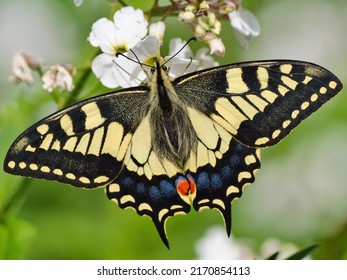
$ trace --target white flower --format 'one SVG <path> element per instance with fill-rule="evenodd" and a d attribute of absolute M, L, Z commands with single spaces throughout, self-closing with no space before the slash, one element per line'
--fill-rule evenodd
<path fill-rule="evenodd" d="M 100 19 L 93 24 L 91 32 L 88 39 L 93 47 L 100 47 L 103 53 L 97 56 L 92 63 L 92 69 L 95 74 L 106 87 L 113 88 L 120 86 L 125 87 L 136 85 L 140 83 L 135 79 L 130 77 L 125 71 L 129 71 L 133 63 L 123 57 L 119 56 L 116 60 L 115 64 L 116 52 L 121 52 L 126 55 L 128 50 L 133 47 L 146 35 L 148 23 L 141 10 L 130 7 L 125 7 L 115 13 L 113 22 L 105 18 Z"/>
<path fill-rule="evenodd" d="M 74 4 L 78 7 L 82 5 L 83 1 L 84 0 L 74 0 Z"/>
<path fill-rule="evenodd" d="M 55 88 L 59 88 L 61 91 L 65 90 L 72 91 L 74 87 L 73 83 L 73 79 L 72 76 L 76 74 L 76 70 L 73 66 L 66 64 L 56 64 L 51 67 L 42 77 L 43 84 L 43 88 L 49 92 L 52 92 Z"/>
<path fill-rule="evenodd" d="M 239 8 L 234 10 L 228 14 L 229 19 L 232 27 L 234 28 L 236 32 L 236 36 L 238 40 L 240 45 L 245 48 L 248 47 L 248 44 L 250 40 L 254 37 L 259 35 L 260 33 L 260 26 L 258 21 L 256 17 L 249 11 L 244 9 L 240 6 Z"/>
<path fill-rule="evenodd" d="M 256 256 L 245 243 L 238 241 L 232 237 L 231 235 L 229 239 L 224 228 L 219 226 L 216 226 L 209 229 L 203 238 L 198 241 L 195 246 L 198 257 L 198 259 L 212 259 L 245 260 L 254 259 Z"/>
<path fill-rule="evenodd" d="M 171 78 L 175 78 L 183 74 L 189 73 L 197 70 L 199 62 L 193 58 L 193 53 L 189 46 L 184 44 L 187 42 L 179 38 L 175 38 L 170 41 L 169 48 L 169 55 L 165 57 L 165 61 L 169 61 L 165 64 L 170 68 L 169 75 Z"/>
<path fill-rule="evenodd" d="M 33 80 L 32 71 L 38 68 L 42 65 L 41 59 L 38 58 L 34 56 L 24 53 L 17 53 L 13 56 L 12 63 L 12 74 L 9 78 L 10 82 L 18 84 L 19 83 L 25 83 L 29 85 L 33 84 Z"/>
<path fill-rule="evenodd" d="M 149 26 L 149 35 L 157 37 L 160 41 L 162 44 L 166 27 L 164 22 L 160 21 L 157 21 L 159 22 L 153 23 Z"/>

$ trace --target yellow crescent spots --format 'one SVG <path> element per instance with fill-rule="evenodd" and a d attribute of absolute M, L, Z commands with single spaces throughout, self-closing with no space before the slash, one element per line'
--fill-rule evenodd
<path fill-rule="evenodd" d="M 159 221 L 161 221 L 165 214 L 166 214 L 170 211 L 167 209 L 161 209 L 163 210 L 159 211 L 158 216 Z"/>
<path fill-rule="evenodd" d="M 135 202 L 135 200 L 133 196 L 129 195 L 126 195 L 122 197 L 121 198 L 119 202 L 120 204 L 124 204 L 128 202 L 136 203 Z"/>
<path fill-rule="evenodd" d="M 141 211 L 146 210 L 152 212 L 153 210 L 151 206 L 147 203 L 142 203 L 138 206 L 138 210 Z"/>
<path fill-rule="evenodd" d="M 219 199 L 215 199 L 211 202 L 214 204 L 219 206 L 223 209 L 225 210 L 225 205 L 223 201 Z"/>
<path fill-rule="evenodd" d="M 240 182 L 244 179 L 249 179 L 253 176 L 252 175 L 250 172 L 244 171 L 242 173 L 241 171 L 238 175 L 238 181 Z"/>
<path fill-rule="evenodd" d="M 208 203 L 211 201 L 208 199 L 203 199 L 199 201 L 198 204 L 201 204 Z"/>
<path fill-rule="evenodd" d="M 86 117 L 85 122 L 85 126 L 86 130 L 90 130 L 100 126 L 101 125 L 105 122 L 105 118 L 102 117 L 101 114 L 100 110 L 98 106 L 95 102 L 90 102 L 92 103 L 88 103 L 81 107 L 81 110 L 85 113 Z"/>
<path fill-rule="evenodd" d="M 235 186 L 232 185 L 228 187 L 226 194 L 228 196 L 233 193 L 238 193 L 241 191 Z"/>

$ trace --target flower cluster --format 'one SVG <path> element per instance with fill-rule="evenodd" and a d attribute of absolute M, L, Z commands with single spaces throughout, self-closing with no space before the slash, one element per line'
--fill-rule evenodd
<path fill-rule="evenodd" d="M 43 67 L 42 59 L 32 55 L 25 53 L 17 53 L 13 56 L 12 63 L 12 74 L 9 78 L 9 81 L 14 84 L 25 83 L 28 85 L 33 85 L 34 79 L 32 73 L 34 71 L 40 72 L 44 89 L 51 93 L 55 88 L 59 88 L 62 91 L 66 90 L 68 91 L 72 91 L 74 87 L 73 82 L 73 77 L 76 73 L 76 69 L 72 65 L 66 64 L 59 64 L 53 65 L 45 72 L 42 71 Z"/>
<path fill-rule="evenodd" d="M 178 13 L 178 21 L 187 26 L 193 33 L 196 38 L 210 46 L 199 49 L 195 55 L 181 38 L 171 39 L 168 56 L 162 57 L 160 51 L 166 27 L 164 22 L 160 21 L 149 24 L 147 19 L 142 10 L 131 7 L 124 7 L 115 12 L 113 20 L 102 18 L 93 23 L 88 39 L 91 45 L 100 49 L 102 53 L 96 56 L 93 60 L 91 66 L 93 72 L 103 85 L 109 88 L 126 87 L 136 86 L 143 82 L 148 82 L 151 74 L 148 68 L 154 65 L 156 61 L 166 64 L 170 70 L 169 75 L 173 78 L 185 73 L 219 65 L 212 57 L 211 54 L 222 56 L 225 52 L 224 44 L 219 36 L 221 32 L 221 18 L 229 18 L 231 25 L 234 29 L 242 46 L 246 47 L 252 37 L 259 35 L 259 24 L 252 13 L 242 8 L 240 0 L 180 0 L 171 2 L 170 15 Z M 32 71 L 37 71 L 41 76 L 44 89 L 51 93 L 55 88 L 70 91 L 74 88 L 73 77 L 76 72 L 75 68 L 67 64 L 57 64 L 52 66 L 44 73 L 41 60 L 27 54 L 16 54 L 13 60 L 12 74 L 10 81 L 16 83 L 24 82 L 29 85 L 33 83 Z M 84 0 L 74 0 L 75 6 L 80 6 Z"/>
<path fill-rule="evenodd" d="M 153 66 L 156 61 L 162 62 L 167 60 L 167 65 L 170 69 L 169 76 L 175 77 L 198 69 L 199 61 L 201 59 L 201 65 L 208 67 L 215 66 L 218 64 L 207 53 L 206 49 L 199 51 L 195 57 L 190 49 L 187 45 L 182 51 L 178 52 L 184 46 L 185 42 L 180 39 L 172 39 L 170 43 L 169 55 L 163 58 L 161 57 L 160 50 L 165 30 L 165 24 L 161 21 L 151 24 L 148 29 L 148 23 L 141 10 L 130 7 L 125 7 L 115 13 L 113 21 L 103 18 L 94 23 L 88 39 L 92 45 L 101 49 L 102 53 L 95 58 L 92 63 L 92 69 L 103 85 L 110 88 L 135 86 L 148 79 L 149 73 L 147 66 Z"/>
<path fill-rule="evenodd" d="M 236 30 L 237 38 L 242 47 L 247 47 L 249 40 L 253 37 L 259 35 L 260 31 L 259 23 L 253 14 L 249 11 L 242 8 L 240 0 L 215 0 L 211 1 L 191 0 L 185 4 L 181 4 L 177 6 L 180 10 L 178 18 L 181 23 L 187 25 L 196 37 L 209 45 L 211 54 L 215 54 L 219 56 L 223 56 L 225 52 L 225 47 L 222 41 L 219 37 L 221 30 L 221 23 L 219 19 L 228 16 L 232 27 Z"/>

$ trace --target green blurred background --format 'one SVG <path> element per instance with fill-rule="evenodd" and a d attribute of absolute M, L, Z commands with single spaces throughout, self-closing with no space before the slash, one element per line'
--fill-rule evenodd
<path fill-rule="evenodd" d="M 161 241 L 150 219 L 138 216 L 133 210 L 122 210 L 106 197 L 102 189 L 88 191 L 53 182 L 38 180 L 29 180 L 7 174 L 0 169 L 0 259 L 180 259 L 213 258 L 214 245 L 203 257 L 197 244 L 212 226 L 223 226 L 223 221 L 217 211 L 208 210 L 168 219 L 167 228 L 171 249 L 167 250 Z M 258 253 L 264 241 L 274 238 L 280 242 L 294 244 L 299 249 L 315 244 L 320 245 L 310 256 L 315 259 L 347 259 L 347 100 L 346 91 L 342 93 L 300 125 L 289 137 L 273 148 L 262 151 L 262 167 L 254 184 L 246 189 L 242 198 L 233 204 L 233 234 L 236 240 L 241 240 L 253 251 Z M 98 18 L 110 16 L 110 7 L 106 0 L 85 0 L 80 8 L 75 7 L 72 0 L 30 0 L 0 0 L 0 37 L 0 160 L 1 164 L 9 146 L 19 134 L 36 121 L 56 110 L 56 106 L 47 92 L 43 91 L 39 81 L 30 87 L 23 85 L 15 86 L 8 83 L 11 67 L 11 59 L 14 52 L 23 51 L 42 57 L 46 65 L 58 63 L 69 63 L 79 66 L 87 66 L 95 51 L 86 40 L 93 24 Z M 228 21 L 224 22 L 222 34 L 227 49 L 225 57 L 217 60 L 222 64 L 240 61 L 276 58 L 286 58 L 310 61 L 328 68 L 347 85 L 347 0 L 321 0 L 292 1 L 278 0 L 244 0 L 243 5 L 255 14 L 261 26 L 261 35 L 253 40 L 247 50 L 240 49 Z M 179 26 L 173 17 L 167 23 L 166 42 L 163 53 L 167 52 L 168 39 L 179 37 L 186 39 L 192 36 L 183 26 Z M 136 7 L 140 4 L 144 7 L 150 5 L 151 1 L 124 1 Z M 109 91 L 97 84 L 95 94 Z M 195 50 L 203 45 L 194 42 L 191 46 Z"/>

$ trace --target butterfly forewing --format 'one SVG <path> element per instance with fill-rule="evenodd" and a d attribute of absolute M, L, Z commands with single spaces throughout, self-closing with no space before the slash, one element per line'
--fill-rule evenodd
<path fill-rule="evenodd" d="M 139 88 L 129 91 L 124 91 L 113 94 L 102 95 L 76 104 L 54 114 L 38 122 L 20 135 L 11 147 L 5 159 L 4 168 L 9 173 L 44 179 L 55 180 L 81 187 L 92 188 L 105 185 L 113 180 L 121 170 L 126 152 L 136 126 L 138 116 L 137 112 L 146 101 L 148 97 L 148 92 L 146 88 Z"/>
<path fill-rule="evenodd" d="M 304 119 L 338 93 L 342 89 L 342 85 L 338 78 L 326 69 L 311 63 L 287 60 L 281 61 L 264 61 L 233 64 L 205 70 L 184 76 L 175 80 L 175 88 L 190 102 L 233 135 L 236 139 L 245 145 L 252 147 L 264 147 L 276 144 Z"/>

